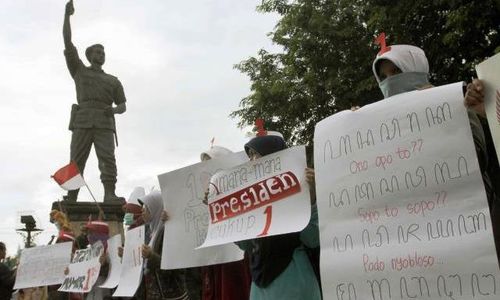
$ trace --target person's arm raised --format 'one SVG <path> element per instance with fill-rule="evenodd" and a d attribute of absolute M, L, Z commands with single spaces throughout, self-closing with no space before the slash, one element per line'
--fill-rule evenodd
<path fill-rule="evenodd" d="M 73 0 L 71 0 L 66 4 L 65 11 L 64 21 L 63 28 L 63 36 L 64 40 L 65 48 L 68 48 L 72 46 L 72 37 L 70 21 L 70 16 L 74 14 L 74 11 Z"/>

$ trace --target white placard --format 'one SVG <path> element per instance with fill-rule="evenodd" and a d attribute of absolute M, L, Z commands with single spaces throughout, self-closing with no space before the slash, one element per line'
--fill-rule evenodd
<path fill-rule="evenodd" d="M 231 262 L 243 259 L 243 252 L 235 244 L 230 244 L 201 249 L 195 249 L 203 243 L 207 233 L 209 218 L 208 207 L 203 202 L 211 176 L 217 172 L 247 162 L 248 158 L 244 152 L 240 152 L 202 162 L 158 176 L 165 208 L 169 215 L 169 219 L 165 226 L 161 264 L 161 269 L 169 269 L 186 268 Z"/>
<path fill-rule="evenodd" d="M 476 71 L 479 79 L 483 81 L 485 94 L 484 103 L 488 122 L 495 146 L 498 160 L 500 160 L 500 104 L 496 97 L 497 91 L 500 92 L 500 53 L 476 66 Z"/>
<path fill-rule="evenodd" d="M 99 256 L 95 257 L 91 257 L 90 259 L 70 264 L 68 268 L 68 273 L 65 277 L 64 280 L 58 290 L 62 292 L 87 293 L 92 289 L 98 278 L 101 265 L 99 261 Z"/>
<path fill-rule="evenodd" d="M 136 292 L 140 284 L 142 278 L 143 264 L 143 259 L 141 253 L 141 247 L 145 241 L 145 226 L 143 225 L 126 232 L 125 243 L 122 260 L 122 269 L 118 286 L 113 295 L 113 297 L 132 297 Z"/>
<path fill-rule="evenodd" d="M 22 250 L 20 262 L 17 271 L 14 289 L 26 288 L 51 285 L 59 284 L 63 282 L 65 276 L 64 273 L 65 268 L 69 265 L 71 258 L 72 242 L 68 242 L 45 246 L 40 246 L 32 248 L 26 248 Z"/>
<path fill-rule="evenodd" d="M 121 271 L 122 267 L 121 259 L 118 255 L 118 248 L 122 246 L 121 239 L 121 235 L 117 234 L 109 239 L 107 244 L 108 246 L 107 251 L 109 266 L 109 270 L 107 280 L 99 287 L 104 288 L 115 288 L 118 284 L 120 280 Z"/>
<path fill-rule="evenodd" d="M 450 85 L 398 95 L 354 111 L 344 111 L 323 120 L 316 126 L 314 144 L 321 247 L 321 269 L 322 287 L 325 299 L 468 299 L 498 299 L 499 271 L 493 242 L 490 217 L 484 188 L 477 160 L 467 113 L 463 105 L 462 82 Z"/>
<path fill-rule="evenodd" d="M 209 207 L 210 222 L 206 239 L 201 247 L 205 247 L 262 237 L 300 231 L 308 224 L 311 210 L 309 188 L 305 180 L 306 159 L 304 146 L 298 146 L 274 153 L 218 173 L 212 177 L 210 185 Z"/>
<path fill-rule="evenodd" d="M 104 252 L 104 246 L 102 242 L 100 241 L 95 242 L 95 243 L 84 249 L 77 249 L 73 255 L 71 264 L 72 263 L 76 263 L 90 260 L 91 259 L 96 257 L 100 257 Z"/>

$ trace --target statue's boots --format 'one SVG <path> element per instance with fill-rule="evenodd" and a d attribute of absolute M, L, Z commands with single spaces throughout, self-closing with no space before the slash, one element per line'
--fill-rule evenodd
<path fill-rule="evenodd" d="M 111 182 L 103 182 L 104 190 L 104 199 L 103 201 L 107 203 L 112 202 L 117 203 L 121 203 L 125 204 L 126 201 L 124 197 L 120 197 L 115 194 L 115 183 Z"/>
<path fill-rule="evenodd" d="M 79 189 L 75 189 L 77 190 L 72 190 L 68 191 L 67 195 L 62 197 L 64 201 L 75 202 L 77 201 L 78 193 L 79 193 Z"/>

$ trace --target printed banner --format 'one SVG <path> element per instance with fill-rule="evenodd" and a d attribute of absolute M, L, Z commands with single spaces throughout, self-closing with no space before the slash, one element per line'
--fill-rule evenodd
<path fill-rule="evenodd" d="M 210 179 L 216 172 L 236 166 L 249 160 L 244 152 L 227 155 L 217 159 L 213 159 L 167 173 L 158 176 L 165 208 L 170 216 L 165 225 L 161 269 L 170 269 L 185 268 L 230 262 L 243 259 L 243 252 L 235 244 L 230 244 L 201 249 L 195 249 L 203 243 L 207 233 L 209 219 L 208 206 L 203 203 Z"/>
<path fill-rule="evenodd" d="M 306 159 L 304 146 L 298 146 L 265 156 L 261 158 L 215 174 L 210 181 L 210 191 L 208 208 L 210 219 L 206 240 L 201 247 L 206 247 L 250 239 L 299 231 L 306 227 L 309 221 L 311 210 L 309 188 L 305 180 Z"/>
<path fill-rule="evenodd" d="M 481 79 L 484 85 L 485 99 L 484 103 L 488 122 L 495 146 L 498 160 L 500 160 L 500 53 L 481 63 L 475 68 L 479 79 Z"/>
<path fill-rule="evenodd" d="M 115 288 L 118 284 L 120 280 L 121 271 L 122 267 L 121 259 L 118 255 L 118 248 L 122 245 L 121 240 L 121 236 L 122 235 L 118 234 L 108 239 L 108 254 L 109 270 L 107 280 L 99 287 L 104 288 Z"/>
<path fill-rule="evenodd" d="M 71 258 L 72 242 L 68 242 L 45 246 L 40 246 L 32 248 L 26 248 L 22 250 L 20 261 L 17 271 L 14 289 L 18 289 L 59 284 L 63 282 L 65 276 L 64 273 L 65 268 L 69 265 Z"/>
<path fill-rule="evenodd" d="M 143 264 L 143 259 L 141 253 L 141 248 L 145 241 L 145 226 L 143 225 L 126 232 L 125 243 L 122 260 L 122 269 L 118 286 L 113 295 L 113 297 L 133 297 L 139 286 L 142 278 Z"/>
<path fill-rule="evenodd" d="M 325 299 L 363 299 L 374 300 L 397 299 L 498 299 L 499 271 L 493 241 L 490 217 L 484 188 L 477 160 L 467 113 L 463 104 L 462 82 L 449 85 L 397 95 L 355 111 L 343 111 L 323 120 L 316 126 L 314 144 L 321 247 L 321 270 L 322 286 Z"/>

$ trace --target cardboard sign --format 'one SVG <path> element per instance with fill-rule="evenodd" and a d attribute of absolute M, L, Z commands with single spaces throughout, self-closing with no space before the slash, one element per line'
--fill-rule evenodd
<path fill-rule="evenodd" d="M 59 291 L 81 293 L 88 293 L 92 288 L 96 282 L 100 271 L 100 264 L 99 259 L 104 252 L 104 244 L 100 241 L 98 241 L 86 248 L 77 250 L 73 255 L 72 262 L 68 267 L 69 272 L 65 277 L 63 282 L 58 290 Z"/>
<path fill-rule="evenodd" d="M 118 248 L 122 245 L 121 240 L 121 235 L 117 234 L 108 240 L 108 255 L 109 269 L 108 276 L 105 282 L 99 286 L 102 288 L 115 288 L 118 284 L 120 280 L 121 271 L 122 267 L 121 259 L 118 255 Z"/>
<path fill-rule="evenodd" d="M 248 161 L 247 155 L 243 152 L 226 155 L 217 159 L 213 159 L 167 173 L 158 176 L 165 208 L 169 215 L 169 219 L 165 226 L 162 255 L 161 268 L 166 269 L 186 268 L 231 262 L 243 259 L 243 252 L 234 244 L 225 245 L 203 249 L 195 249 L 203 243 L 207 233 L 209 220 L 208 207 L 203 202 L 212 175 L 219 171 L 230 168 Z"/>
<path fill-rule="evenodd" d="M 143 225 L 126 232 L 125 243 L 122 260 L 122 268 L 119 283 L 113 297 L 133 297 L 137 290 L 142 279 L 143 267 L 144 262 L 141 253 L 141 248 L 145 241 L 145 226 Z"/>
<path fill-rule="evenodd" d="M 315 126 L 314 153 L 318 202 L 321 248 L 321 269 L 322 287 L 325 299 L 498 299 L 499 271 L 493 241 L 489 211 L 467 114 L 463 104 L 462 82 L 455 84 L 397 95 L 355 111 L 343 111 L 323 120 Z"/>
<path fill-rule="evenodd" d="M 74 254 L 73 253 L 72 263 L 76 263 L 80 262 L 87 261 L 93 258 L 100 257 L 104 252 L 104 246 L 102 242 L 101 241 L 97 241 L 97 242 L 93 244 L 89 247 L 82 249 L 76 250 Z"/>
<path fill-rule="evenodd" d="M 277 152 L 218 173 L 212 177 L 210 185 L 210 197 L 208 207 L 210 218 L 210 222 L 206 239 L 201 247 L 205 247 L 262 237 L 300 231 L 308 224 L 311 212 L 309 188 L 305 180 L 306 159 L 304 145 Z"/>
<path fill-rule="evenodd" d="M 92 288 L 96 282 L 99 275 L 100 267 L 99 257 L 94 257 L 83 261 L 70 264 L 68 268 L 69 270 L 68 274 L 65 277 L 58 291 L 65 292 L 84 293 L 88 293 Z"/>
<path fill-rule="evenodd" d="M 72 246 L 72 242 L 67 242 L 45 246 L 40 246 L 32 248 L 26 248 L 22 250 L 20 261 L 17 271 L 14 289 L 18 289 L 42 286 L 59 284 L 63 282 L 65 276 L 64 273 L 65 268 L 69 265 L 71 258 Z"/>
<path fill-rule="evenodd" d="M 484 102 L 487 118 L 494 144 L 496 149 L 497 157 L 500 161 L 500 100 L 496 94 L 500 94 L 500 53 L 476 66 L 477 77 L 483 81 L 485 95 Z"/>

